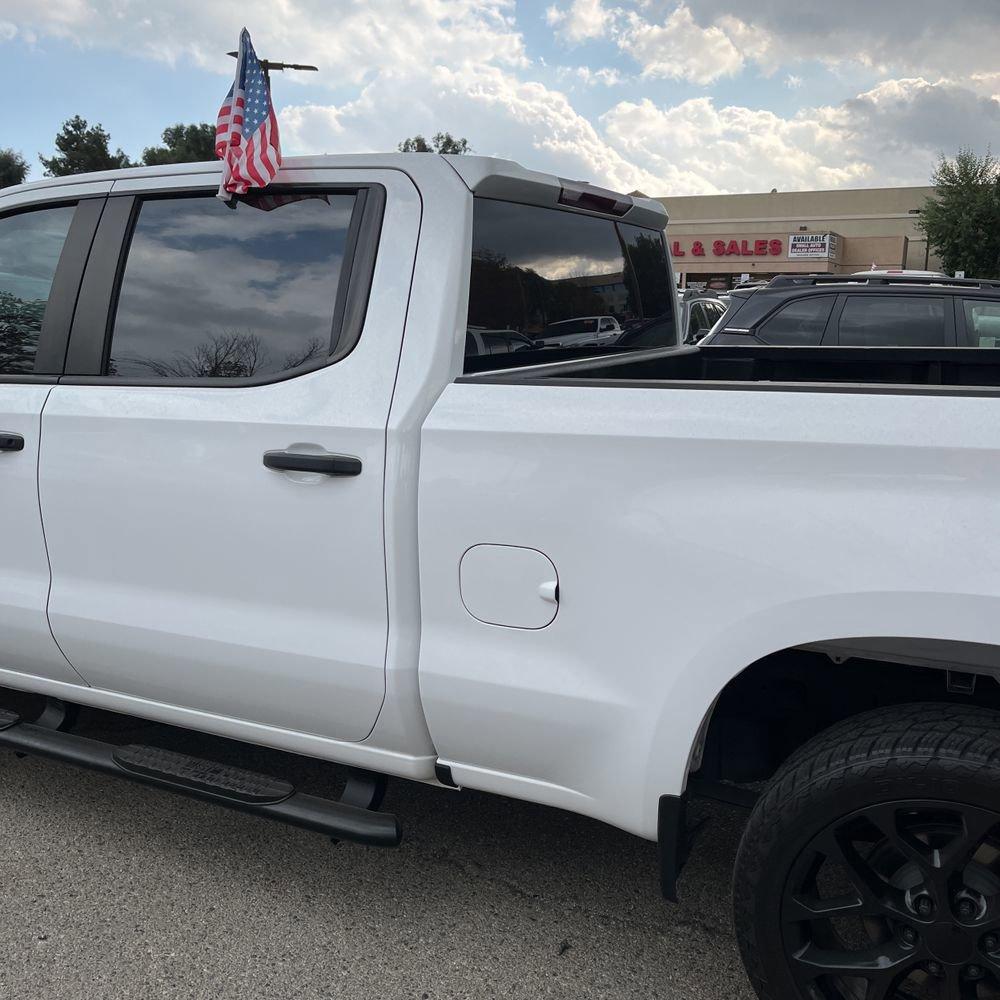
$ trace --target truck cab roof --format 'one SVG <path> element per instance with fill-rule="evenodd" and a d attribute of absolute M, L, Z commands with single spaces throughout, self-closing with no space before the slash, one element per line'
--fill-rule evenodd
<path fill-rule="evenodd" d="M 474 195 L 603 215 L 612 215 L 642 226 L 663 229 L 668 221 L 663 205 L 654 200 L 611 191 L 588 183 L 528 169 L 511 160 L 484 156 L 397 153 L 362 153 L 285 157 L 273 186 L 277 187 L 294 179 L 292 172 L 313 169 L 395 169 L 408 174 L 418 183 L 457 176 Z M 101 183 L 112 192 L 120 182 L 154 181 L 176 175 L 215 174 L 221 176 L 221 164 L 215 161 L 128 168 L 36 180 L 0 190 L 0 207 L 9 199 L 22 200 L 49 188 Z"/>

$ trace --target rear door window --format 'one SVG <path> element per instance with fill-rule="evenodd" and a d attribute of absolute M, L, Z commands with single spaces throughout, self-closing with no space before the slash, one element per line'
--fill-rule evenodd
<path fill-rule="evenodd" d="M 785 305 L 774 315 L 763 323 L 756 332 L 757 339 L 766 344 L 780 346 L 817 346 L 822 342 L 824 331 L 835 301 L 834 295 L 808 297 L 794 300 Z"/>
<path fill-rule="evenodd" d="M 0 219 L 0 374 L 29 374 L 33 372 L 45 313 L 59 260 L 75 211 L 74 206 L 62 206 L 25 212 Z"/>
<path fill-rule="evenodd" d="M 989 302 L 981 300 L 963 300 L 965 320 L 965 346 L 980 348 L 1000 348 L 1000 302 Z"/>
<path fill-rule="evenodd" d="M 602 351 L 670 346 L 676 345 L 672 282 L 662 233 L 594 216 L 486 199 L 475 199 L 468 324 L 471 331 L 510 331 L 512 364 L 529 364 Z M 467 338 L 466 372 L 496 365 L 495 354 L 468 351 L 478 346 L 475 338 Z"/>
<path fill-rule="evenodd" d="M 251 196 L 228 205 L 209 195 L 142 201 L 133 232 L 119 292 L 106 371 L 107 376 L 134 379 L 219 379 L 272 377 L 322 363 L 336 348 L 338 295 L 349 233 L 357 201 L 355 193 Z"/>
<path fill-rule="evenodd" d="M 872 295 L 848 295 L 839 320 L 839 342 L 840 346 L 942 347 L 948 344 L 945 316 L 945 300 L 938 297 L 870 294 Z"/>

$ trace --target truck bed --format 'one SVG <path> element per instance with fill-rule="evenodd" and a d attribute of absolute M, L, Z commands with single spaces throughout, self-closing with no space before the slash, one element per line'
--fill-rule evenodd
<path fill-rule="evenodd" d="M 1000 352 L 994 349 L 942 348 L 801 348 L 756 345 L 695 347 L 590 358 L 486 372 L 465 377 L 460 381 L 532 384 L 592 384 L 676 388 L 711 388 L 805 390 L 849 391 L 922 392 L 992 395 L 1000 393 Z"/>

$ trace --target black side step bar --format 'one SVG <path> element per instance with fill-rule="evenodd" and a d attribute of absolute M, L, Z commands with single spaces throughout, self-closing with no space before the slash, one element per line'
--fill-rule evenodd
<path fill-rule="evenodd" d="M 336 840 L 348 840 L 372 846 L 395 847 L 401 842 L 401 831 L 395 815 L 370 810 L 377 805 L 372 776 L 366 775 L 345 790 L 345 802 L 325 799 L 296 791 L 288 782 L 237 768 L 161 749 L 135 745 L 123 747 L 63 732 L 50 727 L 22 721 L 15 713 L 0 708 L 0 745 L 22 754 L 44 756 L 249 813 L 329 835 Z"/>

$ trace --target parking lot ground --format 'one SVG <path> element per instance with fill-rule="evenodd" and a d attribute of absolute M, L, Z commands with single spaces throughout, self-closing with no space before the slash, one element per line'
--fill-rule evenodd
<path fill-rule="evenodd" d="M 469 791 L 453 792 L 403 781 L 391 782 L 384 807 L 399 814 L 406 838 L 398 851 L 332 844 L 320 836 L 57 763 L 0 753 L 0 888 L 0 998 L 23 1000 L 198 998 L 253 1000 L 359 998 L 665 998 L 669 1000 L 751 1000 L 730 927 L 729 881 L 742 818 L 734 809 L 703 807 L 709 820 L 682 881 L 682 905 L 669 906 L 658 895 L 655 846 L 597 822 L 560 811 Z M 289 778 L 312 792 L 332 794 L 340 771 L 324 764 L 271 751 L 246 752 L 225 742 L 106 713 L 84 712 L 80 733 L 183 749 Z"/>

